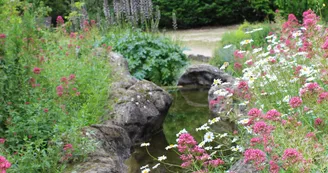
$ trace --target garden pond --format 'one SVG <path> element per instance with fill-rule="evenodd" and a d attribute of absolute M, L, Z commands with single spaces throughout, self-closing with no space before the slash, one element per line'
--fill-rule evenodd
<path fill-rule="evenodd" d="M 185 129 L 195 137 L 197 141 L 201 141 L 204 134 L 199 132 L 195 133 L 195 129 L 207 122 L 210 117 L 210 115 L 207 98 L 208 94 L 208 88 L 200 88 L 196 89 L 173 89 L 169 91 L 172 96 L 174 100 L 167 116 L 163 125 L 163 129 L 155 134 L 149 143 L 148 151 L 152 156 L 157 158 L 163 155 L 167 156 L 167 160 L 164 161 L 167 163 L 171 163 L 176 165 L 180 165 L 181 163 L 180 159 L 177 154 L 172 150 L 165 150 L 165 146 L 166 147 L 171 144 L 176 144 L 176 135 L 180 130 Z M 125 162 L 129 167 L 129 173 L 140 173 L 140 167 L 148 164 L 150 168 L 158 163 L 147 152 L 146 147 L 137 147 L 131 157 Z M 166 170 L 167 168 L 172 171 L 176 171 L 180 172 L 178 168 L 172 167 L 167 166 L 166 168 L 162 165 L 154 172 L 170 172 Z"/>

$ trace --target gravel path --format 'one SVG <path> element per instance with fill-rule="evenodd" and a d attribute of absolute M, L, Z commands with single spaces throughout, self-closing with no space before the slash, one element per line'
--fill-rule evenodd
<path fill-rule="evenodd" d="M 182 43 L 182 45 L 190 49 L 184 52 L 188 55 L 193 54 L 198 55 L 196 54 L 212 57 L 212 53 L 213 53 L 215 48 L 218 41 L 220 41 L 223 34 L 224 33 L 238 28 L 238 25 L 233 25 L 231 26 L 217 27 L 213 28 L 197 29 L 181 30 L 169 32 L 165 33 L 165 35 L 177 40 Z"/>

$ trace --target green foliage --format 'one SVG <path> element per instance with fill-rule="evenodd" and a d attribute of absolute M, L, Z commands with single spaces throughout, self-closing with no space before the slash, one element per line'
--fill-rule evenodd
<path fill-rule="evenodd" d="M 93 57 L 92 45 L 99 35 L 97 29 L 90 27 L 88 31 L 77 33 L 79 37 L 70 38 L 64 27 L 57 28 L 56 32 L 51 32 L 36 25 L 36 19 L 43 16 L 35 16 L 35 12 L 24 3 L 18 3 L 8 0 L 1 4 L 0 21 L 7 24 L 0 27 L 0 34 L 5 34 L 6 38 L 0 38 L 1 49 L 0 60 L 0 138 L 6 139 L 5 143 L 0 145 L 0 154 L 8 159 L 13 165 L 7 172 L 47 172 L 51 173 L 60 172 L 66 167 L 66 163 L 81 160 L 92 150 L 95 142 L 88 139 L 82 133 L 82 128 L 98 122 L 100 117 L 104 115 L 109 106 L 108 101 L 109 87 L 111 80 L 110 75 L 111 73 L 107 58 Z M 74 150 L 63 150 L 65 144 L 72 144 Z M 22 14 L 20 17 L 17 9 L 22 9 Z M 57 88 L 62 85 L 62 94 Z M 6 16 L 11 13 L 10 19 Z M 19 7 L 26 7 L 25 9 Z"/>
<path fill-rule="evenodd" d="M 137 30 L 128 30 L 120 34 L 111 34 L 106 38 L 105 38 L 98 44 L 105 43 L 115 46 L 112 49 L 122 54 L 128 61 L 130 71 L 132 75 L 139 79 L 143 79 L 150 80 L 158 84 L 165 85 L 169 85 L 174 84 L 180 72 L 186 65 L 187 59 L 186 55 L 183 54 L 183 50 L 176 44 L 169 39 L 162 36 L 155 35 L 148 33 L 143 33 Z"/>
<path fill-rule="evenodd" d="M 242 48 L 247 50 L 251 50 L 253 46 L 254 47 L 265 47 L 266 43 L 264 38 L 268 35 L 271 30 L 271 25 L 267 23 L 251 24 L 247 22 L 244 22 L 243 24 L 239 26 L 238 30 L 233 31 L 225 33 L 219 43 L 217 48 L 214 53 L 214 57 L 210 60 L 210 64 L 217 66 L 222 66 L 224 62 L 229 62 L 230 66 L 229 68 L 228 66 L 228 72 L 235 74 L 235 72 L 233 69 L 233 64 L 235 61 L 234 53 L 236 50 L 240 50 Z M 240 43 L 241 41 L 249 39 L 254 40 L 252 41 L 251 46 L 243 47 Z M 262 28 L 262 30 L 254 32 L 251 32 L 254 30 L 259 28 Z M 228 48 L 223 48 L 228 45 L 232 46 Z"/>
<path fill-rule="evenodd" d="M 246 19 L 250 21 L 260 21 L 264 19 L 268 19 L 272 17 L 273 10 L 273 0 L 250 0 L 252 1 L 244 0 L 235 1 L 233 0 L 185 0 L 181 1 L 173 0 L 153 0 L 154 4 L 158 5 L 162 14 L 161 25 L 167 27 L 172 28 L 172 12 L 175 11 L 177 18 L 178 28 L 186 28 L 198 26 L 211 25 L 220 24 L 220 25 L 236 23 L 241 22 Z"/>
<path fill-rule="evenodd" d="M 326 6 L 328 2 L 327 0 L 275 0 L 275 2 L 278 8 L 280 13 L 282 13 L 282 16 L 288 16 L 288 14 L 293 14 L 299 19 L 303 18 L 302 17 L 303 12 L 309 9 L 311 9 L 319 15 L 326 21 L 327 21 L 328 17 L 328 10 Z"/>

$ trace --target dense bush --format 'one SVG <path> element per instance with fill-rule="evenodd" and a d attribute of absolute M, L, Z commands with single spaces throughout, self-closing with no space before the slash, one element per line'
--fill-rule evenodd
<path fill-rule="evenodd" d="M 113 45 L 113 50 L 118 52 L 122 54 L 128 61 L 130 71 L 132 75 L 139 79 L 145 79 L 150 80 L 158 84 L 165 85 L 169 85 L 174 84 L 179 74 L 183 68 L 187 63 L 187 57 L 183 54 L 183 50 L 176 44 L 169 39 L 161 36 L 155 35 L 148 33 L 144 33 L 140 31 L 127 30 L 126 32 L 117 34 L 111 34 L 100 42 L 98 44 L 106 43 L 112 45 Z"/>
<path fill-rule="evenodd" d="M 98 122 L 99 118 L 104 114 L 109 105 L 108 101 L 109 87 L 111 81 L 110 74 L 110 67 L 107 59 L 93 56 L 92 46 L 98 35 L 97 29 L 90 26 L 84 31 L 77 33 L 70 33 L 66 31 L 64 25 L 57 27 L 53 33 L 39 26 L 35 22 L 37 17 L 29 4 L 9 1 L 2 1 L 0 15 L 0 21 L 7 24 L 0 26 L 0 106 L 0 155 L 6 157 L 12 165 L 8 172 L 47 172 L 51 173 L 62 172 L 68 162 L 79 160 L 93 149 L 95 142 L 88 140 L 82 132 L 82 128 Z M 1 159 L 0 165 L 4 164 Z M 23 10 L 18 12 L 17 9 Z"/>
<path fill-rule="evenodd" d="M 328 3 L 326 0 L 287 0 L 289 1 L 283 0 L 275 0 L 275 2 L 279 10 L 282 14 L 283 16 L 287 17 L 289 13 L 290 14 L 294 14 L 299 20 L 300 18 L 301 20 L 303 11 L 310 9 L 314 10 L 320 17 L 324 17 L 323 18 L 326 22 L 328 18 L 328 10 L 325 3 Z"/>
<path fill-rule="evenodd" d="M 259 21 L 268 18 L 272 15 L 274 6 L 272 0 L 254 0 L 250 1 L 246 0 L 240 0 L 236 1 L 232 0 L 186 0 L 181 1 L 173 0 L 153 0 L 154 4 L 158 5 L 162 14 L 161 25 L 172 29 L 172 14 L 173 10 L 176 13 L 178 26 L 180 28 L 187 28 L 191 27 L 211 25 L 216 24 L 223 25 L 241 22 L 246 19 L 250 21 Z"/>
<path fill-rule="evenodd" d="M 230 66 L 228 67 L 228 71 L 236 75 L 241 74 L 240 70 L 236 71 L 234 68 L 235 56 L 235 51 L 242 48 L 246 50 L 250 50 L 254 48 L 260 47 L 267 44 L 264 38 L 267 36 L 272 29 L 271 25 L 267 23 L 251 24 L 245 21 L 244 24 L 240 26 L 237 30 L 225 33 L 219 43 L 214 53 L 214 57 L 210 60 L 210 64 L 217 66 L 220 66 L 224 64 L 224 62 L 229 62 Z M 240 43 L 245 40 L 252 41 L 251 45 L 244 46 Z"/>

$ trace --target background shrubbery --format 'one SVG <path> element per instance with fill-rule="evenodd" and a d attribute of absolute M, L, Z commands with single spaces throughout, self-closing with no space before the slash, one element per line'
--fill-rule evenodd
<path fill-rule="evenodd" d="M 241 0 L 238 1 L 230 0 L 176 0 L 153 0 L 154 4 L 158 5 L 162 14 L 161 25 L 168 28 L 172 28 L 172 12 L 176 12 L 178 27 L 181 28 L 188 28 L 192 27 L 212 25 L 221 25 L 232 24 L 241 22 L 245 19 L 251 21 L 260 21 L 265 19 L 269 19 L 273 12 L 272 9 L 274 9 L 273 2 L 268 0 L 253 0 L 255 1 Z"/>

